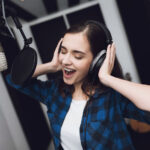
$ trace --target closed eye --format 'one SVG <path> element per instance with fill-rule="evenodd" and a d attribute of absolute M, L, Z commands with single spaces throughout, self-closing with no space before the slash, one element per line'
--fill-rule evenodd
<path fill-rule="evenodd" d="M 60 52 L 63 54 L 66 54 L 67 52 L 67 50 L 63 48 L 62 47 Z"/>
<path fill-rule="evenodd" d="M 75 58 L 80 60 L 81 58 L 82 60 L 83 56 L 75 56 Z"/>

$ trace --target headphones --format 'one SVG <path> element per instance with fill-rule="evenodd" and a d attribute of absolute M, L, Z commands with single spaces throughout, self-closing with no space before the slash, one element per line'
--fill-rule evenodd
<path fill-rule="evenodd" d="M 94 82 L 100 68 L 101 67 L 106 56 L 106 49 L 102 49 L 104 50 L 100 50 L 100 51 L 93 60 L 90 66 L 89 70 L 90 80 L 91 78 L 93 83 Z M 100 30 L 104 30 L 103 31 L 106 36 L 106 44 L 107 46 L 113 42 L 111 34 L 108 28 L 103 24 L 97 21 L 92 20 L 88 20 L 90 21 L 87 21 L 87 23 L 96 25 L 99 29 L 100 27 Z"/>

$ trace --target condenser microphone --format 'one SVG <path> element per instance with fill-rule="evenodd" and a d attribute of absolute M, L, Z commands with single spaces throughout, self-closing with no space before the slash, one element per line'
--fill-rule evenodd
<path fill-rule="evenodd" d="M 7 70 L 8 66 L 7 64 L 7 60 L 2 46 L 0 42 L 0 72 L 5 71 L 3 70 Z"/>

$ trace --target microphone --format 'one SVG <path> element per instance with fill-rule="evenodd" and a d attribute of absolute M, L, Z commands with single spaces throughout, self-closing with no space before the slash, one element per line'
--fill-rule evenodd
<path fill-rule="evenodd" d="M 0 72 L 5 71 L 3 70 L 7 70 L 8 66 L 7 64 L 7 60 L 2 46 L 0 42 Z"/>

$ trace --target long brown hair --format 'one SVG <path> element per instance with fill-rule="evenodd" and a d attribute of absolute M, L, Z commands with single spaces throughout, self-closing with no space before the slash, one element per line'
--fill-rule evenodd
<path fill-rule="evenodd" d="M 81 33 L 79 32 L 84 32 L 87 38 L 90 45 L 90 48 L 94 57 L 102 50 L 105 49 L 107 49 L 107 44 L 106 42 L 107 38 L 105 33 L 103 29 L 99 28 L 101 27 L 95 24 L 90 21 L 86 21 L 72 26 L 66 31 L 64 35 L 68 33 L 70 34 Z M 109 89 L 109 87 L 107 87 L 100 82 L 98 76 L 96 78 L 94 83 L 91 83 L 91 80 L 89 75 L 87 75 L 83 82 L 82 87 L 83 92 L 88 96 L 90 96 L 90 93 L 92 93 L 93 88 L 97 88 L 99 93 L 101 94 Z M 74 86 L 72 85 L 66 85 L 62 80 L 60 85 L 59 86 L 60 93 L 64 96 L 66 95 L 66 91 L 72 94 L 73 94 L 74 90 Z M 123 78 L 122 70 L 117 58 L 115 60 L 114 67 L 112 71 L 112 75 L 116 77 Z"/>

